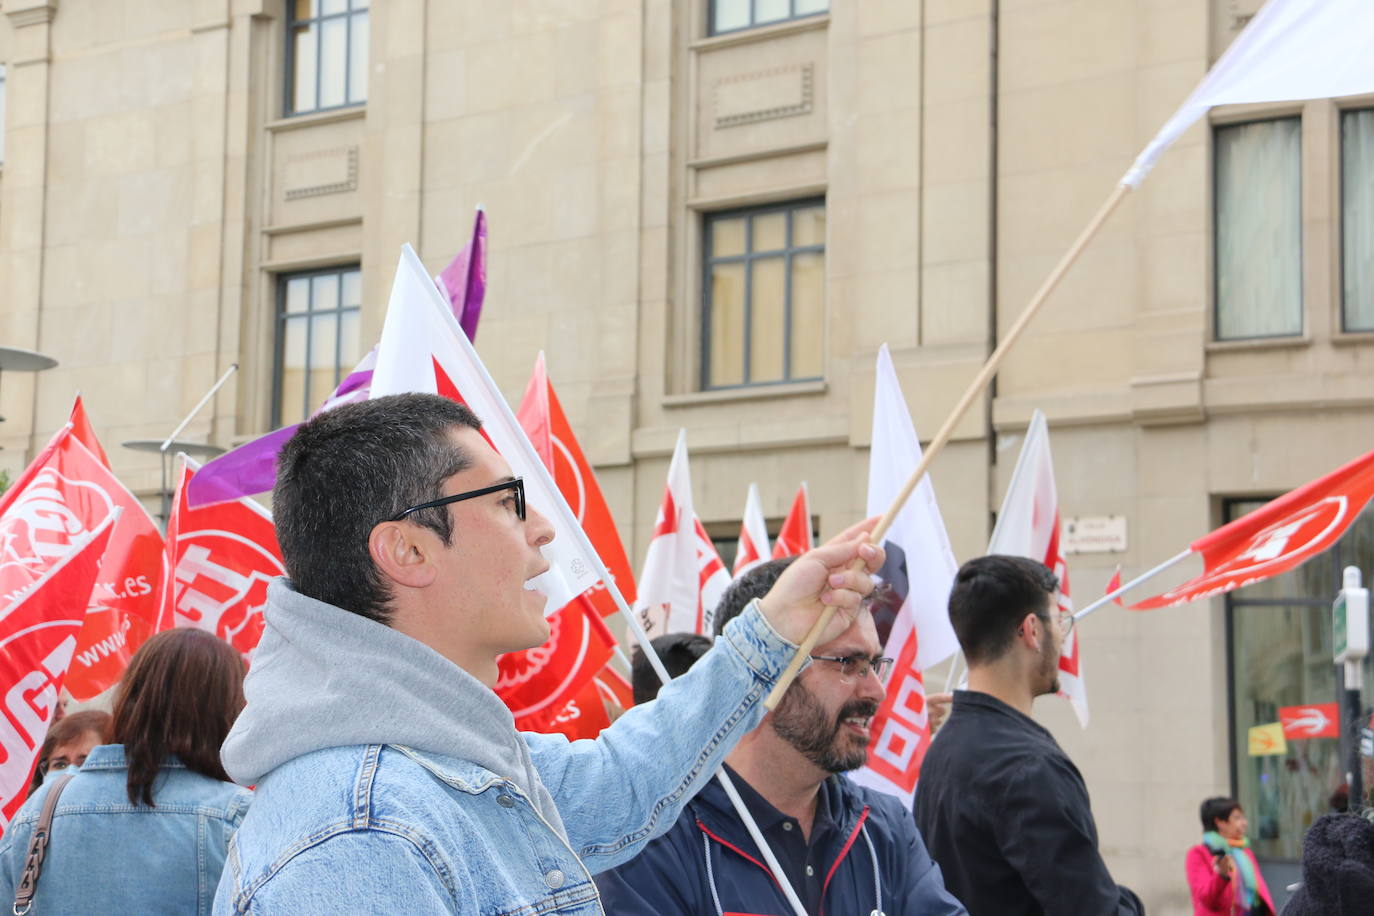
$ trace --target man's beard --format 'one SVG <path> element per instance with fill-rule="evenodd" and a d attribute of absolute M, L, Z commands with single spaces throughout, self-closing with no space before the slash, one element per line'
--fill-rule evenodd
<path fill-rule="evenodd" d="M 859 768 L 866 762 L 868 741 L 859 742 L 856 735 L 854 741 L 844 742 L 840 740 L 845 719 L 853 717 L 871 718 L 878 711 L 879 705 L 871 700 L 855 700 L 844 705 L 835 717 L 831 717 L 817 699 L 800 682 L 794 682 L 773 716 L 772 726 L 776 733 L 823 771 L 831 773 L 845 772 Z"/>
<path fill-rule="evenodd" d="M 1060 689 L 1059 666 L 1060 650 L 1053 645 L 1053 641 L 1049 639 L 1047 635 L 1042 652 L 1043 663 L 1042 668 L 1042 677 L 1049 687 L 1041 692 L 1049 694 L 1058 693 Z"/>

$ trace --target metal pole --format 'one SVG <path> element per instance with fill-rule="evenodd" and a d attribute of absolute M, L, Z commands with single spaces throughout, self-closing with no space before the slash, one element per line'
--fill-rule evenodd
<path fill-rule="evenodd" d="M 198 413 L 238 369 L 238 365 L 235 361 L 215 384 L 202 398 L 162 444 L 159 451 L 165 454 L 177 436 L 181 434 Z"/>
<path fill-rule="evenodd" d="M 1348 787 L 1348 810 L 1352 813 L 1360 813 L 1363 808 L 1364 791 L 1360 743 L 1363 715 L 1363 706 L 1361 697 L 1362 679 L 1361 663 L 1357 661 L 1344 663 L 1344 686 L 1341 711 L 1343 723 L 1341 742 L 1343 754 L 1347 769 L 1346 776 Z"/>
<path fill-rule="evenodd" d="M 1144 573 L 1122 586 L 1098 599 L 1074 615 L 1075 621 L 1080 620 L 1093 612 L 1109 603 L 1132 588 L 1177 564 L 1192 554 L 1193 550 L 1187 549 Z"/>

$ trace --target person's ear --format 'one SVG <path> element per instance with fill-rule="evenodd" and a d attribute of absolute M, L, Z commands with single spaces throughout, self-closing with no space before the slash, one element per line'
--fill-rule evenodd
<path fill-rule="evenodd" d="M 1036 651 L 1040 650 L 1041 629 L 1042 623 L 1035 613 L 1030 613 L 1022 620 L 1017 632 L 1018 637 L 1027 647 Z"/>
<path fill-rule="evenodd" d="M 431 546 L 422 536 L 423 528 L 403 522 L 387 521 L 374 526 L 368 538 L 369 553 L 374 564 L 383 576 L 399 585 L 411 588 L 423 588 L 433 583 L 438 571 L 431 560 L 430 552 Z"/>

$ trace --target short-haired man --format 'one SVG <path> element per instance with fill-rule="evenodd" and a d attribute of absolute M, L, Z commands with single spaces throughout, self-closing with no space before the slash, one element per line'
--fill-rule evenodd
<path fill-rule="evenodd" d="M 478 421 L 465 407 L 432 395 L 398 395 L 332 409 L 303 424 L 281 453 L 274 499 L 277 530 L 289 579 L 270 585 L 265 630 L 245 686 L 247 704 L 221 751 L 227 771 L 240 783 L 256 783 L 254 803 L 232 843 L 215 902 L 216 913 L 601 913 L 591 873 L 621 863 L 668 825 L 737 739 L 760 719 L 760 703 L 824 603 L 850 612 L 873 587 L 868 573 L 847 568 L 857 557 L 876 570 L 883 552 L 861 542 L 866 522 L 804 557 L 774 589 L 739 617 L 697 667 L 652 703 L 627 712 L 595 742 L 516 733 L 511 714 L 492 691 L 500 654 L 539 645 L 548 638 L 543 595 L 525 586 L 549 567 L 539 549 L 554 536 L 548 521 L 524 502 L 523 483 L 482 435 Z"/>
<path fill-rule="evenodd" d="M 840 774 L 861 767 L 866 760 L 871 719 L 885 695 L 881 677 L 891 661 L 883 657 L 871 615 L 863 609 L 839 635 L 814 649 L 813 664 L 790 686 L 778 708 L 742 740 L 726 760 L 734 783 L 808 913 L 948 916 L 966 911 L 947 891 L 907 811 L 897 799 L 854 784 Z M 720 785 L 712 782 L 692 800 L 669 832 L 648 844 L 637 859 L 598 876 L 607 913 L 616 916 L 698 916 L 702 914 L 791 912 L 786 899 L 761 861 L 761 855 Z M 792 561 L 788 559 L 770 561 L 748 571 L 725 592 L 716 615 L 719 622 L 734 619 L 752 600 L 767 592 Z"/>
<path fill-rule="evenodd" d="M 1144 910 L 1134 892 L 1115 884 L 1102 859 L 1086 786 L 1079 772 L 1048 732 L 1030 717 L 1034 697 L 1057 691 L 1059 649 L 1073 621 L 1057 605 L 1058 580 L 1043 564 L 1024 558 L 993 555 L 971 560 L 958 570 L 949 600 L 949 617 L 968 663 L 968 691 L 955 691 L 950 718 L 935 738 L 924 761 L 915 799 L 916 821 L 952 892 L 964 902 L 972 916 L 1141 914 Z"/>

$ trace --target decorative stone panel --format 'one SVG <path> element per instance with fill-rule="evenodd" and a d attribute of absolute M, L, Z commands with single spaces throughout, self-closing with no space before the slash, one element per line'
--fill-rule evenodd
<path fill-rule="evenodd" d="M 358 147 L 351 147 L 323 150 L 295 155 L 287 159 L 282 184 L 284 198 L 289 201 L 302 198 L 356 190 L 358 186 Z"/>
<path fill-rule="evenodd" d="M 716 82 L 714 89 L 714 127 L 719 129 L 778 118 L 808 114 L 812 111 L 813 100 L 814 62 L 801 63 L 727 77 Z"/>

